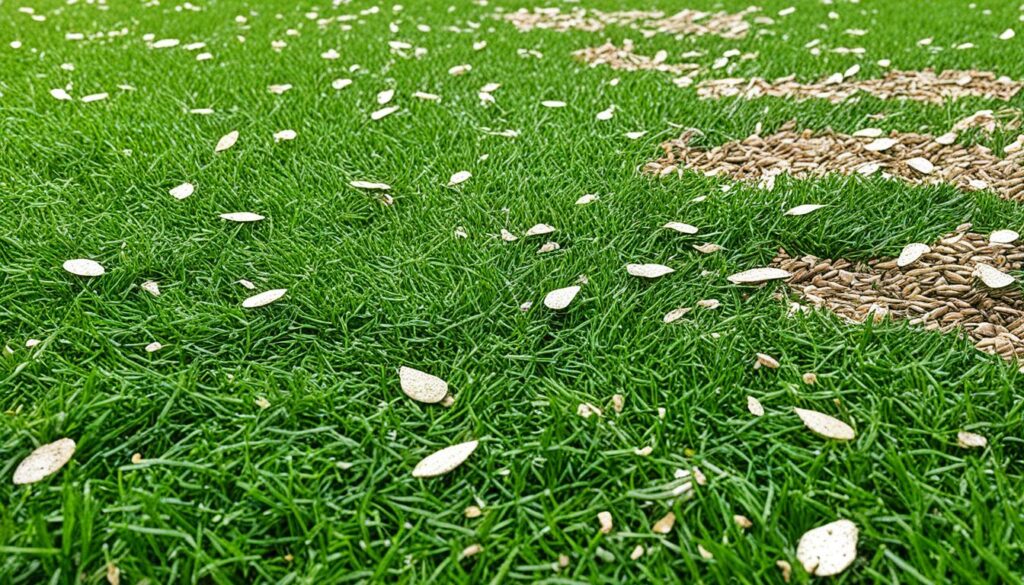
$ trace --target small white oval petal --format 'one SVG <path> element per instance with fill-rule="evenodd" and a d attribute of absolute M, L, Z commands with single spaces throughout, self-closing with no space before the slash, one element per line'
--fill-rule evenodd
<path fill-rule="evenodd" d="M 447 447 L 438 451 L 421 460 L 413 470 L 412 475 L 418 478 L 429 478 L 445 474 L 453 470 L 465 462 L 478 446 L 478 441 L 474 440 Z"/>

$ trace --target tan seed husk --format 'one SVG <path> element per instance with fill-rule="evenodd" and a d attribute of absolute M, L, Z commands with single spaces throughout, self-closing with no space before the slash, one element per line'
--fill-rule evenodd
<path fill-rule="evenodd" d="M 784 583 L 789 583 L 791 579 L 792 572 L 792 568 L 789 562 L 784 560 L 777 560 L 776 563 L 776 567 L 779 569 Z"/>
<path fill-rule="evenodd" d="M 546 235 L 554 232 L 557 230 L 555 228 L 549 225 L 540 223 L 542 224 L 537 224 L 527 230 L 523 237 L 528 237 L 540 235 Z"/>
<path fill-rule="evenodd" d="M 652 530 L 654 533 L 661 534 L 667 534 L 671 532 L 676 521 L 676 515 L 670 511 L 653 525 Z"/>
<path fill-rule="evenodd" d="M 987 439 L 983 436 L 975 433 L 964 431 L 960 431 L 957 435 L 957 443 L 959 447 L 967 449 L 974 448 L 985 448 L 987 445 Z"/>
<path fill-rule="evenodd" d="M 613 519 L 611 513 L 607 511 L 600 511 L 597 516 L 600 527 L 600 532 L 604 534 L 609 534 L 613 529 Z"/>

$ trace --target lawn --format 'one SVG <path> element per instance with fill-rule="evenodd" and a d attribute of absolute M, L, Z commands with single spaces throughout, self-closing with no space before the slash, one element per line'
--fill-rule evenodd
<path fill-rule="evenodd" d="M 744 10 L 749 1 L 588 0 L 580 4 L 517 0 L 302 3 L 240 0 L 0 2 L 0 349 L 0 555 L 0 583 L 670 583 L 781 583 L 778 561 L 790 562 L 794 584 L 815 580 L 796 558 L 805 531 L 844 518 L 858 527 L 857 557 L 836 583 L 1024 583 L 1024 377 L 1018 365 L 975 349 L 969 339 L 892 319 L 852 324 L 826 310 L 791 313 L 786 283 L 736 287 L 726 276 L 770 263 L 778 252 L 862 261 L 897 255 L 910 242 L 931 242 L 969 221 L 977 233 L 1024 228 L 1022 205 L 991 193 L 869 177 L 778 178 L 773 190 L 694 173 L 656 177 L 641 170 L 664 153 L 659 144 L 695 127 L 702 148 L 774 131 L 793 119 L 799 129 L 851 133 L 865 127 L 939 135 L 978 109 L 1021 108 L 1023 95 L 1002 102 L 976 97 L 937 104 L 900 100 L 703 99 L 665 72 L 589 67 L 572 58 L 573 51 L 632 38 L 637 52 L 702 65 L 694 80 L 760 76 L 815 81 L 860 63 L 860 79 L 883 76 L 880 58 L 903 70 L 975 69 L 1024 79 L 1024 23 L 1017 3 L 991 0 L 762 0 L 758 14 L 774 19 L 741 37 L 642 35 L 617 24 L 598 31 L 518 30 L 499 13 L 540 6 L 613 10 Z M 66 467 L 37 483 L 16 486 L 10 478 L 32 449 L 67 436 L 78 444 Z M 448 407 L 411 401 L 399 384 L 402 365 L 445 379 L 455 401 Z M 442 448 L 473 439 L 480 444 L 463 465 L 438 478 L 413 477 L 418 461 Z M 793 407 L 829 413 L 857 430 L 852 442 L 824 439 L 805 428 Z M 675 272 L 649 281 L 626 273 L 626 263 L 663 263 Z M 65 272 L 63 262 L 79 258 L 99 261 L 106 273 L 90 279 Z M 961 136 L 999 151 L 1019 129 Z M 543 306 L 549 290 L 582 287 L 564 311 Z M 274 288 L 288 291 L 267 307 L 244 308 L 244 299 Z M 730 49 L 757 55 L 713 70 L 712 63 Z M 961 430 L 985 436 L 984 449 L 958 447 Z M 801 218 L 782 214 L 801 203 L 827 206 Z M 219 214 L 258 212 L 259 223 L 232 223 Z M 699 227 L 697 236 L 661 229 L 670 220 Z M 372 120 L 392 88 L 395 113 Z M 663 535 L 652 527 L 671 511 L 677 522 Z M 353 187 L 353 181 L 386 182 L 387 192 Z M 672 324 L 662 317 L 680 306 L 694 309 Z M 168 192 L 187 181 L 195 191 L 181 200 Z M 214 146 L 233 130 L 239 140 L 221 153 Z M 556 228 L 550 235 L 525 236 L 537 223 Z M 764 417 L 748 412 L 748 395 L 763 404 Z M 500 84 L 486 105 L 478 93 L 489 83 Z M 704 241 L 723 246 L 716 254 L 693 250 Z M 614 527 L 603 531 L 598 513 L 610 512 Z M 754 368 L 762 352 L 780 365 Z M 449 187 L 460 170 L 472 177 Z"/>

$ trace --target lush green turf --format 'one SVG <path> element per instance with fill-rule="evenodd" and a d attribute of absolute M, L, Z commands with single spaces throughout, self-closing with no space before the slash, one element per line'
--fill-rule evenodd
<path fill-rule="evenodd" d="M 704 102 L 663 75 L 582 68 L 568 56 L 575 49 L 633 36 L 639 52 L 706 50 L 705 65 L 730 47 L 760 53 L 728 74 L 820 78 L 860 61 L 864 77 L 882 74 L 874 61 L 889 57 L 896 68 L 980 68 L 1021 78 L 1024 34 L 1007 43 L 994 38 L 1021 14 L 1013 2 L 865 0 L 858 4 L 804 1 L 767 36 L 641 39 L 634 31 L 520 33 L 488 15 L 533 4 L 506 0 L 489 5 L 423 0 L 323 29 L 303 15 L 315 5 L 289 2 L 202 2 L 202 13 L 110 0 L 110 10 L 50 0 L 33 4 L 48 20 L 36 22 L 0 1 L 0 340 L 15 351 L 0 361 L 0 583 L 100 583 L 113 562 L 127 583 L 545 582 L 779 582 L 776 559 L 792 561 L 796 583 L 808 580 L 794 558 L 797 539 L 808 529 L 844 516 L 860 526 L 859 560 L 836 581 L 1024 583 L 1024 392 L 1017 368 L 974 350 L 967 341 L 894 323 L 852 327 L 825 313 L 788 318 L 772 287 L 740 291 L 723 276 L 767 262 L 777 250 L 864 259 L 935 237 L 968 220 L 982 230 L 1024 227 L 1024 210 L 990 195 L 872 180 L 787 181 L 766 193 L 693 176 L 656 181 L 636 173 L 680 127 L 699 127 L 712 145 L 796 118 L 802 127 L 943 132 L 957 119 L 992 104 L 976 99 L 938 106 L 864 99 L 852 105 L 773 100 Z M 11 486 L 13 468 L 37 445 L 64 436 L 79 441 L 73 461 L 57 475 L 34 486 Z M 451 410 L 414 404 L 399 391 L 397 368 L 404 364 L 445 377 L 458 396 Z M 482 445 L 466 465 L 439 480 L 412 479 L 414 463 L 435 449 L 475 437 Z M 832 413 L 857 427 L 857 441 L 836 445 L 810 435 L 790 410 L 794 405 Z M 539 241 L 500 242 L 501 227 L 519 234 L 538 222 L 553 224 L 562 251 L 538 256 Z M 207 43 L 216 59 L 199 64 L 183 49 L 149 50 L 141 37 L 147 33 Z M 289 291 L 284 300 L 257 311 L 242 310 L 240 278 Z M 581 274 L 590 280 L 566 315 L 554 315 L 539 305 L 546 291 L 574 283 Z M 675 470 L 696 465 L 710 478 L 689 500 L 664 498 Z M 75 256 L 99 259 L 109 273 L 88 282 L 62 272 L 61 262 Z M 652 284 L 625 275 L 626 262 L 660 262 L 678 272 Z M 696 311 L 670 327 L 660 322 L 664 312 L 710 297 L 723 302 L 718 312 Z M 354 179 L 393 184 L 396 204 L 388 208 L 348 185 Z M 110 100 L 88 104 L 55 101 L 47 92 L 71 81 L 76 96 L 109 90 Z M 371 123 L 377 91 L 397 87 L 399 114 Z M 867 47 L 868 54 L 811 56 L 802 45 L 816 37 L 826 46 Z M 396 58 L 385 43 L 396 38 L 430 49 L 419 61 Z M 605 0 L 588 6 L 679 9 L 677 1 Z M 962 428 L 987 435 L 989 448 L 966 453 L 954 444 Z M 130 34 L 107 41 L 64 41 L 64 33 L 122 29 Z M 267 215 L 261 224 L 236 226 L 217 214 L 243 210 Z M 807 201 L 830 206 L 806 218 L 783 218 L 780 211 Z M 698 225 L 702 235 L 687 238 L 657 228 L 670 219 Z M 502 82 L 495 107 L 480 108 L 476 91 L 487 82 Z M 337 8 L 319 2 L 321 16 L 356 13 L 374 4 L 357 0 Z M 976 50 L 931 52 L 915 44 L 929 35 L 943 48 L 970 40 Z M 671 509 L 680 519 L 671 535 L 653 535 L 650 526 Z M 234 128 L 242 133 L 235 149 L 213 156 L 216 139 Z M 755 351 L 779 357 L 779 371 L 753 370 Z M 177 202 L 166 191 L 185 180 L 197 184 L 196 195 Z M 758 396 L 769 412 L 758 420 L 746 412 L 745 396 Z M 574 414 L 584 400 L 607 409 L 603 420 Z M 601 536 L 595 514 L 612 510 L 617 530 Z M 297 141 L 274 144 L 270 134 L 287 127 L 298 131 Z M 458 169 L 475 176 L 456 190 L 444 186 Z M 707 240 L 727 247 L 706 257 L 690 247 Z M 485 515 L 470 521 L 461 512 L 479 499 Z M 413 100 L 416 90 L 442 94 L 440 104 Z M 484 128 L 521 130 L 518 138 L 487 136 Z M 468 76 L 451 77 L 446 70 L 463 62 L 474 65 Z M 622 415 L 609 412 L 613 393 L 627 396 Z M 156 299 L 139 288 L 152 278 L 164 292 Z M 272 82 L 295 85 L 282 97 L 266 92 Z M 461 561 L 458 553 L 474 542 L 485 552 Z M 755 526 L 744 534 L 731 515 L 750 516 Z M 541 99 L 566 100 L 563 111 L 540 108 Z M 520 59 L 517 48 L 537 48 L 544 59 Z M 612 103 L 619 108 L 611 122 L 593 118 Z M 573 202 L 590 191 L 603 198 L 583 208 Z M 354 85 L 336 93 L 329 82 L 352 76 Z M 637 562 L 627 557 L 637 543 L 651 550 Z M 562 553 L 572 561 L 561 573 L 550 567 Z M 187 114 L 196 107 L 215 107 L 212 117 Z M 808 370 L 819 374 L 815 387 L 799 381 Z M 342 53 L 336 62 L 318 57 L 330 47 Z M 765 0 L 772 16 L 788 1 Z M 142 349 L 154 340 L 166 347 L 153 355 Z M 845 36 L 846 28 L 869 29 L 866 37 Z M 976 137 L 996 147 L 1013 138 Z M 647 129 L 637 142 L 622 135 Z"/>

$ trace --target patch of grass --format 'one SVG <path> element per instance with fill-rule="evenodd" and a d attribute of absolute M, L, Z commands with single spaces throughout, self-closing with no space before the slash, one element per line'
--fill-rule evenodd
<path fill-rule="evenodd" d="M 658 143 L 696 126 L 709 146 L 797 120 L 799 127 L 850 132 L 865 126 L 941 134 L 955 121 L 991 103 L 971 99 L 940 106 L 870 99 L 841 104 L 772 100 L 704 102 L 663 75 L 581 67 L 569 57 L 572 50 L 633 37 L 639 52 L 706 50 L 705 65 L 729 48 L 759 54 L 722 75 L 819 78 L 862 62 L 862 77 L 881 75 L 875 60 L 889 57 L 896 68 L 979 68 L 1015 76 L 1024 45 L 994 38 L 1019 17 L 1015 5 L 935 0 L 919 11 L 897 1 L 802 3 L 791 17 L 775 17 L 785 0 L 762 1 L 776 33 L 740 39 L 652 37 L 616 27 L 597 33 L 519 32 L 488 15 L 531 4 L 417 2 L 322 27 L 304 15 L 312 6 L 272 0 L 259 4 L 212 2 L 199 13 L 137 3 L 40 3 L 46 22 L 33 22 L 14 5 L 0 6 L 4 34 L 0 163 L 0 340 L 15 351 L 0 364 L 0 582 L 102 583 L 109 562 L 131 583 L 554 582 L 779 582 L 776 560 L 793 562 L 796 583 L 809 580 L 795 560 L 796 541 L 808 529 L 844 516 L 860 526 L 859 559 L 838 581 L 1021 583 L 1024 554 L 1021 379 L 1015 368 L 959 340 L 899 323 L 848 325 L 825 313 L 787 317 L 779 285 L 738 290 L 723 276 L 770 261 L 776 250 L 858 260 L 897 253 L 908 241 L 929 241 L 969 220 L 980 231 L 1024 226 L 1021 207 L 988 194 L 852 178 L 778 182 L 771 193 L 693 175 L 663 180 L 640 176 L 636 168 L 659 155 Z M 38 485 L 14 488 L 6 478 L 34 446 L 63 436 L 75 438 L 79 452 L 60 474 Z M 451 410 L 413 404 L 399 390 L 397 368 L 404 364 L 444 377 L 458 397 Z M 446 477 L 424 481 L 410 477 L 416 461 L 437 449 L 472 437 L 482 445 L 464 466 Z M 810 435 L 790 411 L 793 406 L 822 410 L 852 423 L 859 435 L 851 444 L 832 444 Z M 504 227 L 519 235 L 540 221 L 554 225 L 561 251 L 538 256 L 541 240 L 504 243 L 494 236 Z M 216 59 L 199 63 L 189 51 L 146 49 L 144 34 L 206 42 Z M 687 500 L 664 497 L 675 471 L 698 465 L 710 480 Z M 583 274 L 590 280 L 567 313 L 554 315 L 539 305 L 546 291 L 573 284 Z M 241 309 L 243 277 L 261 288 L 289 288 L 284 300 L 255 312 Z M 109 273 L 88 282 L 63 273 L 60 263 L 76 256 L 99 260 Z M 650 284 L 625 275 L 627 262 L 659 262 L 678 272 Z M 349 186 L 351 180 L 380 180 L 395 186 L 392 208 Z M 111 99 L 90 104 L 56 102 L 47 91 L 72 82 L 74 96 L 109 90 Z M 717 312 L 697 310 L 670 327 L 660 321 L 665 312 L 711 297 L 722 301 Z M 370 123 L 378 92 L 394 86 L 401 112 Z M 956 432 L 965 428 L 986 435 L 990 447 L 972 453 L 956 448 Z M 268 216 L 260 225 L 226 224 L 216 215 L 245 209 Z M 679 9 L 677 3 L 600 0 L 589 7 Z M 428 48 L 422 59 L 402 59 L 388 52 L 388 39 Z M 649 527 L 671 509 L 679 519 L 672 534 L 656 537 Z M 67 42 L 64 33 L 120 30 L 128 36 Z M 781 216 L 787 208 L 811 201 L 829 206 L 802 219 Z M 493 107 L 480 108 L 477 90 L 487 82 L 502 82 Z M 915 44 L 930 35 L 943 47 L 971 40 L 977 49 L 930 51 Z M 755 351 L 769 353 L 783 363 L 779 371 L 752 370 Z M 665 221 L 685 221 L 702 229 L 692 238 L 659 229 Z M 865 57 L 802 48 L 817 37 L 824 48 L 864 46 Z M 242 136 L 235 148 L 213 156 L 216 139 L 235 128 Z M 693 0 L 691 8 L 740 10 L 746 2 Z M 198 187 L 192 198 L 176 202 L 166 191 L 186 180 Z M 613 511 L 616 530 L 606 537 L 597 531 L 599 510 Z M 375 5 L 357 0 L 319 15 L 356 14 Z M 758 420 L 746 413 L 745 396 L 758 396 L 769 412 Z M 575 416 L 580 401 L 603 407 L 603 419 Z M 443 186 L 458 169 L 475 175 L 456 190 Z M 297 141 L 273 144 L 272 132 L 295 128 Z M 690 247 L 708 240 L 726 249 L 703 256 Z M 975 139 L 995 147 L 1014 139 L 1002 133 Z M 411 99 L 416 90 L 441 94 L 441 104 Z M 519 129 L 518 138 L 489 136 L 482 129 Z M 161 282 L 159 299 L 138 288 L 149 279 Z M 539 108 L 542 98 L 569 102 L 562 111 Z M 627 397 L 622 415 L 610 413 L 614 393 Z M 462 561 L 458 553 L 475 542 L 485 551 Z M 598 123 L 593 116 L 614 103 L 614 120 Z M 592 206 L 573 205 L 584 192 L 601 194 Z M 746 533 L 732 523 L 733 513 L 754 520 Z M 484 517 L 467 521 L 461 511 L 481 504 Z M 279 97 L 265 90 L 273 82 L 295 87 Z M 448 68 L 472 63 L 469 75 L 451 78 Z M 635 563 L 627 557 L 637 543 L 650 550 Z M 520 58 L 518 48 L 539 49 L 544 59 Z M 345 91 L 329 87 L 340 76 L 355 79 Z M 335 62 L 318 57 L 332 47 L 343 55 Z M 803 372 L 817 372 L 816 386 L 801 383 Z M 152 340 L 166 347 L 153 355 L 142 350 Z M 189 115 L 197 107 L 213 107 L 213 116 Z M 562 553 L 570 567 L 551 570 Z"/>

